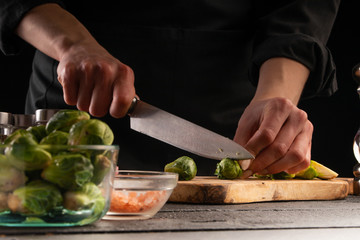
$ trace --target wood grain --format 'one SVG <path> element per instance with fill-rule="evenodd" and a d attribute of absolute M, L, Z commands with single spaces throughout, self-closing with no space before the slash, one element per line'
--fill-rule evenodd
<path fill-rule="evenodd" d="M 216 204 L 226 204 L 245 203 L 269 201 L 313 200 L 327 200 L 344 199 L 350 192 L 351 179 L 344 179 L 322 180 L 318 179 L 310 180 L 290 179 L 292 180 L 263 180 L 254 178 L 243 180 L 238 179 L 232 180 L 220 180 L 215 177 L 205 177 L 199 176 L 190 181 L 179 181 L 177 185 L 169 199 L 170 202 L 193 203 Z"/>

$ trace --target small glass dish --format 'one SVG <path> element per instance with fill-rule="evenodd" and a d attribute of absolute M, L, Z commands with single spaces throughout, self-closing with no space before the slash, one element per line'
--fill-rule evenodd
<path fill-rule="evenodd" d="M 14 144 L 12 145 L 0 145 L 0 226 L 17 227 L 64 227 L 85 225 L 98 221 L 105 215 L 109 208 L 112 189 L 112 184 L 118 158 L 119 147 L 115 145 L 39 145 Z"/>
<path fill-rule="evenodd" d="M 167 172 L 147 171 L 125 170 L 119 170 L 114 178 L 113 189 L 111 200 L 110 208 L 106 215 L 102 218 L 105 220 L 135 220 L 148 219 L 152 217 L 162 208 L 169 198 L 178 181 L 178 174 Z"/>

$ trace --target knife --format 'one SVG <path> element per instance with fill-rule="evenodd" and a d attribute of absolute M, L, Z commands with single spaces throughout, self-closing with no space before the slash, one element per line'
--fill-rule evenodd
<path fill-rule="evenodd" d="M 127 114 L 130 116 L 130 127 L 134 130 L 184 150 L 206 158 L 218 160 L 225 158 L 230 158 L 236 160 L 254 159 L 254 156 L 243 147 L 230 139 L 213 132 L 195 124 L 174 115 L 142 101 L 135 97 Z"/>

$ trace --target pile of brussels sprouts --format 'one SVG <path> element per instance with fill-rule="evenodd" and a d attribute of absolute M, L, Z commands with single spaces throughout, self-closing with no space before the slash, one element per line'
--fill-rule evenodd
<path fill-rule="evenodd" d="M 101 214 L 105 206 L 105 200 L 99 187 L 103 179 L 110 170 L 113 164 L 105 150 L 78 149 L 74 147 L 72 151 L 70 145 L 111 145 L 114 138 L 112 130 L 105 122 L 97 119 L 91 119 L 88 113 L 76 110 L 60 110 L 50 119 L 46 125 L 33 126 L 26 129 L 19 129 L 13 132 L 4 142 L 4 150 L 0 155 L 0 212 L 10 212 L 27 216 L 43 216 L 66 210 L 70 211 L 89 210 L 93 216 Z"/>

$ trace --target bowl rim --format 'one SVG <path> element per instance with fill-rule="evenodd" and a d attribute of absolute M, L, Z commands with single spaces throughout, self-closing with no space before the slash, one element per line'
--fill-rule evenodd
<path fill-rule="evenodd" d="M 157 171 L 137 170 L 124 170 L 120 169 L 115 171 L 114 180 L 117 179 L 177 179 L 178 177 L 178 173 L 171 172 Z M 121 173 L 123 174 L 118 174 Z"/>
<path fill-rule="evenodd" d="M 83 150 L 83 149 L 87 150 L 91 149 L 92 150 L 118 150 L 120 149 L 119 145 L 99 145 L 101 144 L 93 145 L 66 145 L 48 144 L 37 144 L 36 147 L 39 147 L 45 149 L 43 150 L 52 149 L 79 149 Z M 3 148 L 11 147 L 13 145 L 9 144 L 0 144 L 0 149 Z"/>

